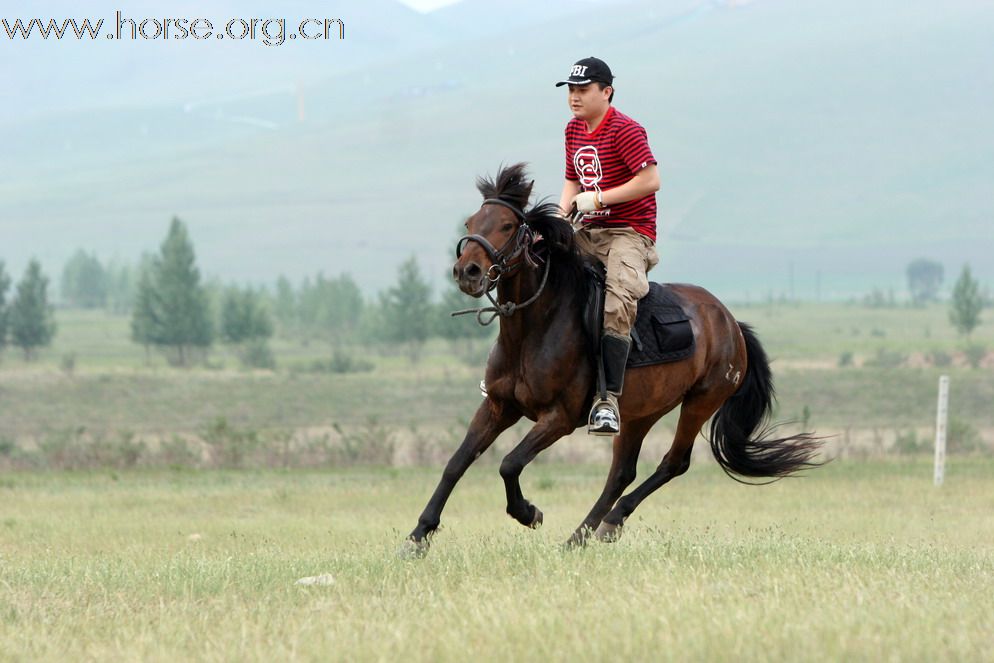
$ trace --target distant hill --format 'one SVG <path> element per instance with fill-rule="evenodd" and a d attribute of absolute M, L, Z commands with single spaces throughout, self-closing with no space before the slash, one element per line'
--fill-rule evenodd
<path fill-rule="evenodd" d="M 113 40 L 37 39 L 11 42 L 0 38 L 0 52 L 13 54 L 0 60 L 0 74 L 20 103 L 0 107 L 0 122 L 81 109 L 191 102 L 290 88 L 298 82 L 318 82 L 341 72 L 395 59 L 415 50 L 434 47 L 446 40 L 446 29 L 433 19 L 394 0 L 370 0 L 332 5 L 310 1 L 293 0 L 276 4 L 255 1 L 213 0 L 206 9 L 204 3 L 185 1 L 167 3 L 139 0 L 123 4 L 109 0 L 96 0 L 81 7 L 79 2 L 51 1 L 5 3 L 1 16 L 9 20 L 87 18 L 94 23 L 103 18 L 103 34 L 114 32 L 116 12 L 121 9 L 123 18 L 139 23 L 145 18 L 209 19 L 219 33 L 229 19 L 260 19 L 260 37 L 255 42 L 223 40 Z M 267 19 L 286 19 L 286 33 L 295 31 L 302 18 L 341 18 L 346 24 L 346 41 L 297 43 L 273 38 L 271 47 L 263 44 L 261 22 Z M 279 35 L 279 23 L 272 23 L 270 35 Z"/>
<path fill-rule="evenodd" d="M 293 44 L 270 50 L 257 44 L 127 44 L 127 58 L 112 49 L 47 43 L 1 44 L 0 73 L 10 75 L 14 47 L 25 70 L 18 75 L 13 107 L 0 113 L 0 195 L 0 255 L 16 272 L 35 254 L 54 272 L 78 246 L 133 260 L 158 244 L 173 213 L 188 221 L 204 270 L 226 278 L 269 282 L 278 275 L 350 272 L 369 293 L 391 283 L 398 263 L 413 252 L 442 288 L 458 223 L 479 204 L 472 180 L 504 163 L 530 161 L 539 195 L 557 197 L 562 181 L 562 129 L 568 117 L 563 91 L 551 86 L 575 59 L 596 53 L 617 72 L 616 106 L 645 124 L 662 172 L 659 280 L 697 281 L 724 296 L 757 300 L 779 295 L 846 297 L 876 286 L 902 288 L 904 264 L 922 254 L 945 262 L 950 283 L 964 260 L 989 284 L 994 278 L 994 195 L 994 113 L 994 6 L 978 0 L 839 2 L 769 0 L 742 2 L 485 3 L 471 0 L 425 15 L 388 0 L 339 9 L 349 26 L 346 40 L 332 44 Z M 244 16 L 267 7 L 230 3 L 211 10 L 211 17 Z M 311 15 L 310 3 L 290 3 L 279 10 L 285 16 Z"/>

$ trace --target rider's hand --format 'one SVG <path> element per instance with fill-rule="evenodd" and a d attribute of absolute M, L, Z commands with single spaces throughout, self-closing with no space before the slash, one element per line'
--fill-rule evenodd
<path fill-rule="evenodd" d="M 585 191 L 576 195 L 573 200 L 573 203 L 580 212 L 587 213 L 602 209 L 603 205 L 600 198 L 600 192 L 596 191 Z"/>

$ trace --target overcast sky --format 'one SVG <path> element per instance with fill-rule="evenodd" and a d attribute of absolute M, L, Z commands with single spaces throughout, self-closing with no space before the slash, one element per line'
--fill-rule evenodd
<path fill-rule="evenodd" d="M 445 6 L 453 4 L 461 0 L 400 0 L 400 1 L 416 10 L 423 12 L 427 12 Z"/>

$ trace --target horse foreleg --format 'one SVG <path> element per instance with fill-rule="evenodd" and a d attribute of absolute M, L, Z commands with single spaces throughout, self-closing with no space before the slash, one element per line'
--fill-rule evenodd
<path fill-rule="evenodd" d="M 606 483 L 602 493 L 587 516 L 566 542 L 566 546 L 583 546 L 624 491 L 636 479 L 637 463 L 644 437 L 660 417 L 656 416 L 622 424 L 621 433 L 614 438 L 612 462 Z"/>
<path fill-rule="evenodd" d="M 447 463 L 437 487 L 429 500 L 408 540 L 414 544 L 416 550 L 422 552 L 427 549 L 429 538 L 439 526 L 441 513 L 454 487 L 471 464 L 492 444 L 499 434 L 515 423 L 522 416 L 514 409 L 488 398 L 479 407 L 460 446 Z"/>
<path fill-rule="evenodd" d="M 572 421 L 565 413 L 557 410 L 540 416 L 536 424 L 514 449 L 507 454 L 500 466 L 500 474 L 504 481 L 507 499 L 507 513 L 521 524 L 535 529 L 542 524 L 543 516 L 541 511 L 525 499 L 520 488 L 519 477 L 525 466 L 533 460 L 541 451 L 550 446 L 556 441 L 573 430 Z"/>

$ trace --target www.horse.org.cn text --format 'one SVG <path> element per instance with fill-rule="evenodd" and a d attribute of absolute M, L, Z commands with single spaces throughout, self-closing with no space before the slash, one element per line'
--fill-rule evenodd
<path fill-rule="evenodd" d="M 3 17 L 0 21 L 0 39 L 15 40 L 39 39 L 57 41 L 65 40 L 94 41 L 100 39 L 120 41 L 178 41 L 190 39 L 200 41 L 214 40 L 257 41 L 266 46 L 280 46 L 289 41 L 322 41 L 345 40 L 345 22 L 339 18 L 305 18 L 296 23 L 294 31 L 288 31 L 288 25 L 294 25 L 285 18 L 235 18 L 215 24 L 208 18 L 129 18 L 117 9 L 113 21 L 67 18 L 62 20 L 33 18 L 29 19 Z"/>

